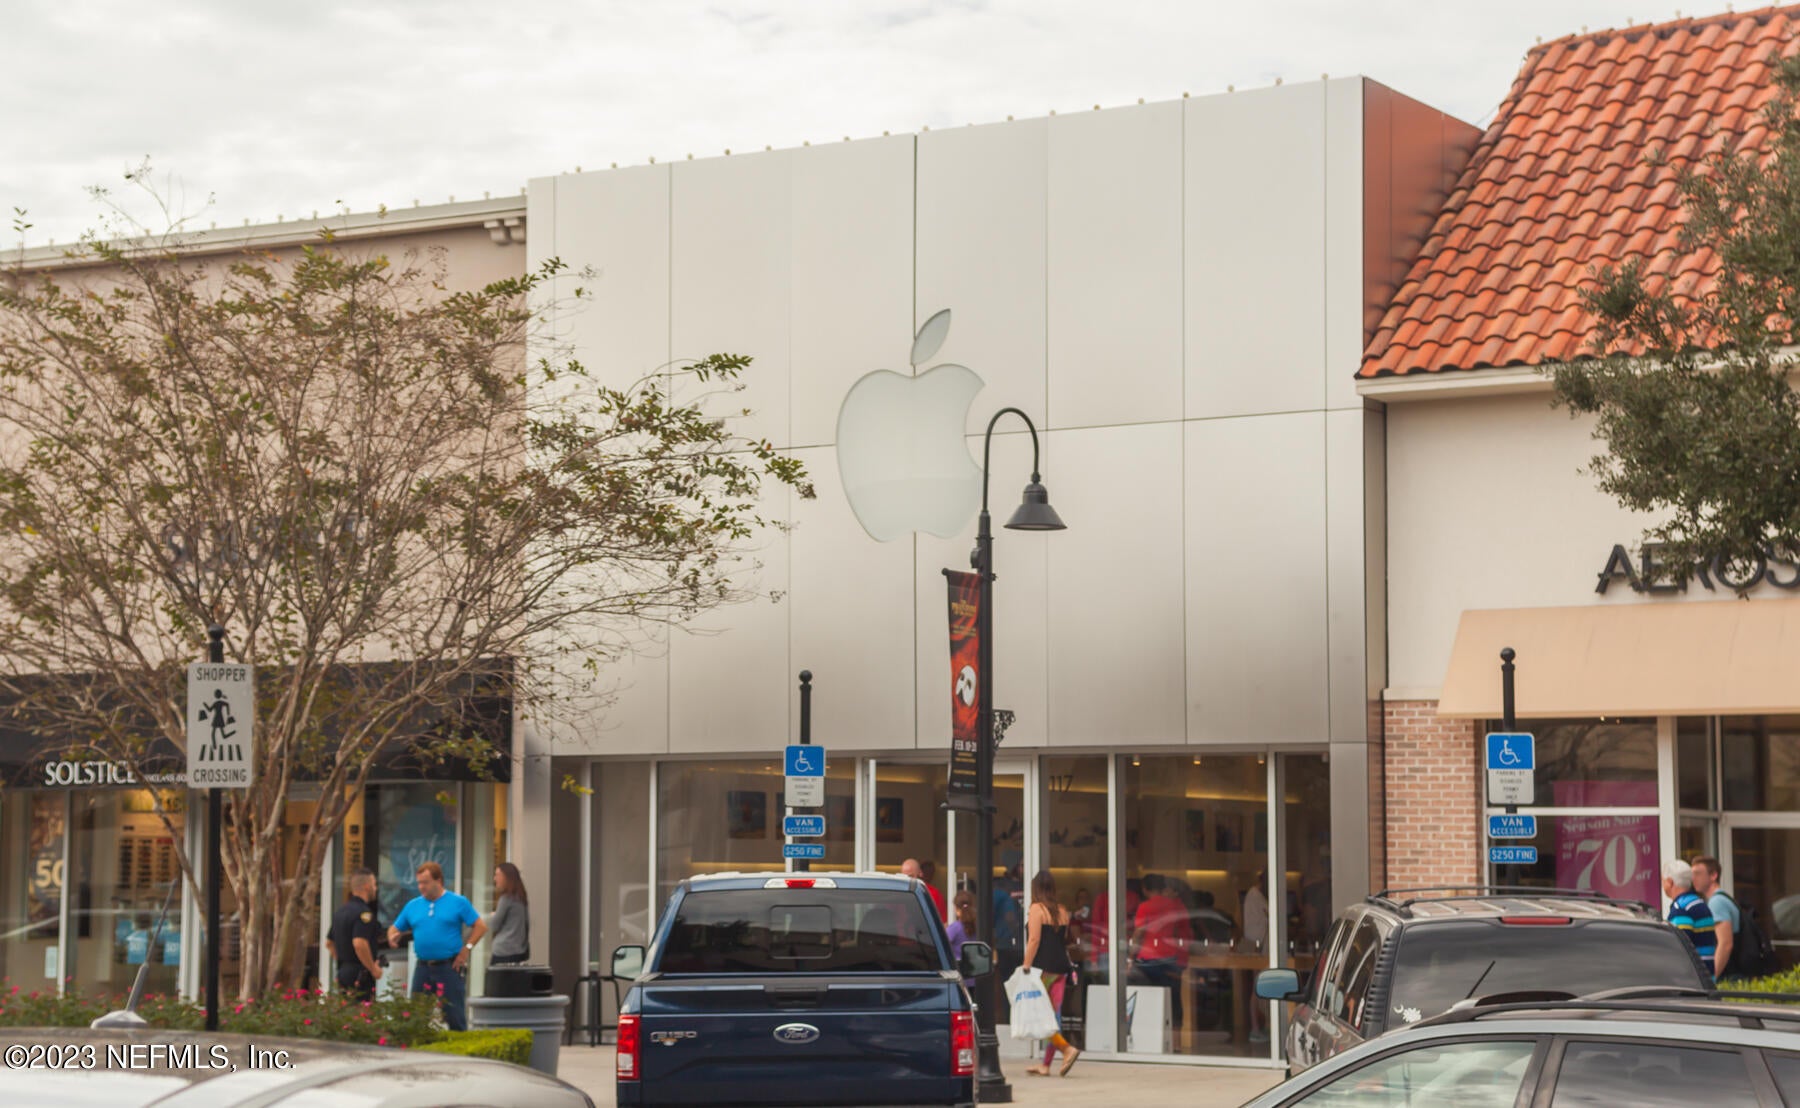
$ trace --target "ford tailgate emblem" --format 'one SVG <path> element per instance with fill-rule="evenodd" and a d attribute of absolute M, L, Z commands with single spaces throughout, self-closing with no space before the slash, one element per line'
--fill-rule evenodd
<path fill-rule="evenodd" d="M 817 1027 L 802 1023 L 789 1023 L 776 1028 L 773 1033 L 775 1039 L 779 1042 L 790 1044 L 801 1044 L 813 1042 L 819 1038 L 820 1032 Z"/>

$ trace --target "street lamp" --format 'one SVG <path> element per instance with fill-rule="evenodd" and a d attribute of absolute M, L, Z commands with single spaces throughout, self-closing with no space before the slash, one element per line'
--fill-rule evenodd
<path fill-rule="evenodd" d="M 980 582 L 978 614 L 979 663 L 978 700 L 980 740 L 976 758 L 977 798 L 977 901 L 981 940 L 994 946 L 993 861 L 993 822 L 994 714 L 992 690 L 993 666 L 993 577 L 991 520 L 988 504 L 991 440 L 995 424 L 1006 414 L 1014 414 L 1024 421 L 1032 437 L 1033 457 L 1031 479 L 1023 491 L 1021 503 L 1004 526 L 1009 529 L 1028 531 L 1060 531 L 1066 526 L 1050 504 L 1039 473 L 1039 447 L 1036 429 L 1024 411 L 1007 406 L 991 417 L 984 438 L 981 503 L 976 544 L 971 560 Z M 998 983 L 992 973 L 981 979 L 983 996 L 978 1024 L 978 1100 L 990 1103 L 1011 1102 L 1011 1091 L 999 1064 L 995 1018 L 998 1008 Z"/>

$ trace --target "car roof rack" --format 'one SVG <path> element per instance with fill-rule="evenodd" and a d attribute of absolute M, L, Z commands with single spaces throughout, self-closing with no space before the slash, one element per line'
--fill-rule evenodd
<path fill-rule="evenodd" d="M 1366 902 L 1386 906 L 1405 916 L 1411 916 L 1410 908 L 1415 904 L 1486 900 L 1502 897 L 1572 897 L 1591 903 L 1633 907 L 1655 913 L 1655 909 L 1641 901 L 1605 896 L 1594 890 L 1512 885 L 1467 885 L 1463 886 L 1433 886 L 1393 889 L 1384 889 L 1365 898 Z M 1441 895 L 1418 895 L 1414 894 L 1445 894 Z"/>
<path fill-rule="evenodd" d="M 1743 1029 L 1765 1029 L 1765 1020 L 1800 1026 L 1800 1007 L 1775 1007 L 1777 1003 L 1800 1004 L 1800 994 L 1759 993 L 1727 990 L 1709 991 L 1675 986 L 1647 986 L 1616 989 L 1565 1000 L 1512 1001 L 1455 1008 L 1411 1025 L 1417 1027 L 1464 1023 L 1508 1013 L 1552 1013 L 1595 1011 L 1625 1013 L 1698 1015 L 1735 1018 Z M 1761 1007 L 1727 1003 L 1734 1000 L 1753 1000 L 1765 1002 Z"/>

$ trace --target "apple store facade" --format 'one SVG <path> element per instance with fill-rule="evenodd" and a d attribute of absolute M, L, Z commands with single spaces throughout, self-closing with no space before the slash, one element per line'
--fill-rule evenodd
<path fill-rule="evenodd" d="M 765 513 L 789 524 L 755 539 L 737 576 L 762 597 L 713 611 L 605 671 L 591 710 L 520 725 L 514 842 L 560 982 L 649 934 L 673 883 L 693 874 L 781 867 L 782 747 L 799 736 L 798 672 L 812 671 L 812 740 L 827 749 L 825 870 L 893 870 L 915 858 L 946 898 L 974 885 L 975 821 L 945 810 L 952 695 L 945 569 L 968 570 L 987 422 L 1002 407 L 1019 407 L 1039 431 L 1042 479 L 1068 530 L 996 534 L 993 705 L 1014 714 L 996 759 L 995 917 L 1002 974 L 1019 961 L 1030 877 L 1047 869 L 1073 919 L 1079 975 L 1065 1011 L 1090 1052 L 1103 1056 L 1278 1062 L 1282 1012 L 1249 990 L 1258 967 L 1310 966 L 1336 908 L 1365 894 L 1384 874 L 1380 697 L 1385 681 L 1384 415 L 1354 389 L 1363 343 L 1437 209 L 1466 127 L 1377 83 L 1353 77 L 1124 108 L 532 180 L 528 193 L 529 255 L 592 268 L 585 308 L 553 316 L 554 334 L 609 383 L 629 383 L 675 360 L 723 351 L 752 355 L 737 429 L 803 459 L 818 497 L 771 490 Z M 1136 967 L 1130 942 L 1139 906 L 1159 896 L 1182 909 L 1149 913 L 1189 937 L 1180 973 L 1150 977 Z M 1010 415 L 993 430 L 990 499 L 1004 522 L 1031 473 L 1032 436 Z"/>

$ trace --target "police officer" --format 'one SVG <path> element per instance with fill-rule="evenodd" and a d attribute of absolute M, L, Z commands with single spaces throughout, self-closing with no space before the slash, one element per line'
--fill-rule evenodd
<path fill-rule="evenodd" d="M 372 997 L 376 981 L 382 976 L 383 966 L 377 961 L 376 949 L 383 936 L 375 912 L 378 885 L 375 873 L 365 868 L 356 871 L 351 877 L 349 898 L 334 912 L 327 940 L 328 950 L 336 962 L 336 983 L 345 995 L 355 1000 L 368 1000 Z"/>

